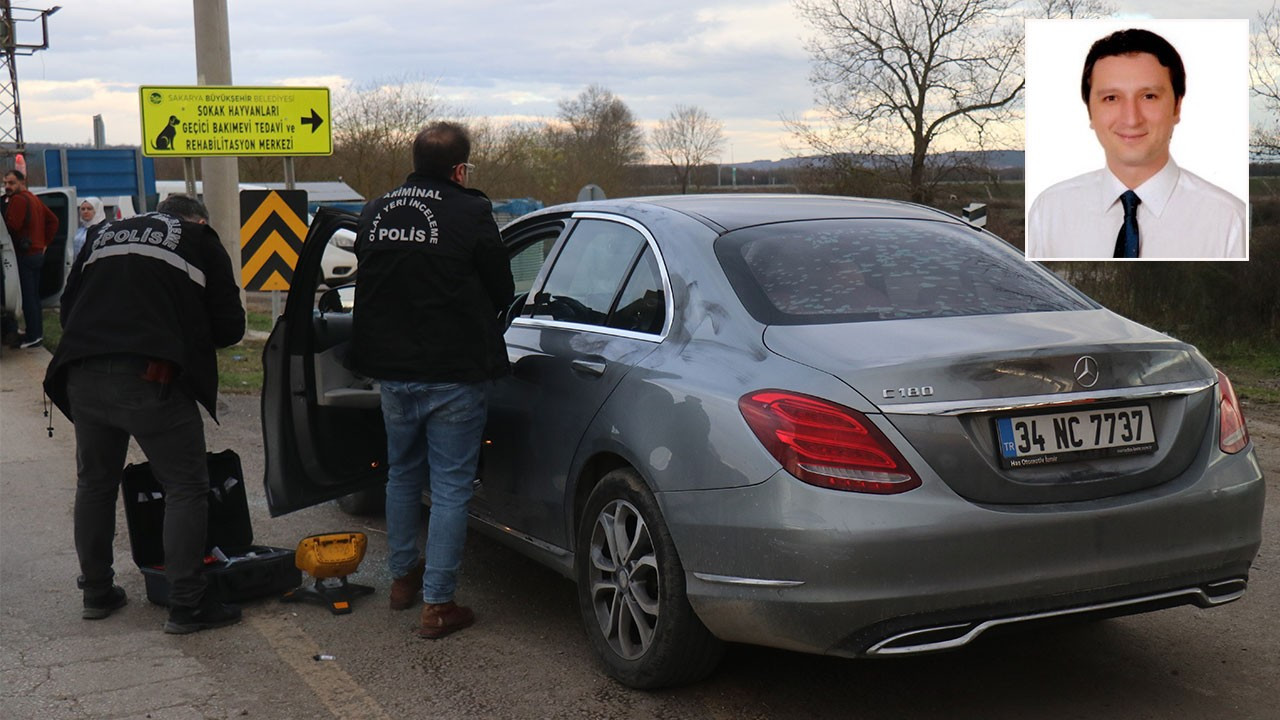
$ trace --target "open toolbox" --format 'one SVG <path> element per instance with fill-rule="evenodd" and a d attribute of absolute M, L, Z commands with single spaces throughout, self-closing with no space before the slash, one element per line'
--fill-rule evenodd
<path fill-rule="evenodd" d="M 207 591 L 223 603 L 236 603 L 268 596 L 277 596 L 301 585 L 301 572 L 295 566 L 295 550 L 253 544 L 253 534 L 240 459 L 232 450 L 208 454 L 209 478 L 209 515 L 204 573 L 208 583 Z M 127 524 L 134 561 L 143 573 L 148 601 L 160 605 L 168 605 L 169 584 L 165 576 L 163 542 L 164 490 L 152 474 L 148 463 L 130 464 L 125 468 L 122 486 Z"/>

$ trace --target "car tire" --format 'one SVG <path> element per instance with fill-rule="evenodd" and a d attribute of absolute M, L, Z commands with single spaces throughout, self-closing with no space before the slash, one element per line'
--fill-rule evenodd
<path fill-rule="evenodd" d="M 352 516 L 363 517 L 380 515 L 385 512 L 385 486 L 378 487 L 360 491 L 338 498 L 336 502 L 340 510 L 346 514 Z"/>
<path fill-rule="evenodd" d="M 704 678 L 714 670 L 723 653 L 723 644 L 699 621 L 687 599 L 683 567 L 654 497 L 637 473 L 625 467 L 608 473 L 590 493 L 577 535 L 577 592 L 584 625 L 592 646 L 611 677 L 632 688 L 647 689 L 686 684 Z"/>

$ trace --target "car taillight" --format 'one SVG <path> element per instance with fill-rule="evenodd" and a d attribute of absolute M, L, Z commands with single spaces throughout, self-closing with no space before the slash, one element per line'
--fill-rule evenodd
<path fill-rule="evenodd" d="M 1231 454 L 1239 452 L 1248 445 L 1249 439 L 1244 417 L 1240 409 L 1239 401 L 1227 376 L 1219 370 L 1217 371 L 1220 425 L 1219 430 L 1219 446 L 1224 453 Z"/>
<path fill-rule="evenodd" d="M 738 404 L 743 417 L 756 436 L 785 469 L 800 480 L 817 486 L 847 491 L 882 494 L 901 493 L 920 486 L 921 480 L 894 446 L 863 414 L 849 408 L 813 397 L 776 390 L 762 390 L 742 396 Z"/>

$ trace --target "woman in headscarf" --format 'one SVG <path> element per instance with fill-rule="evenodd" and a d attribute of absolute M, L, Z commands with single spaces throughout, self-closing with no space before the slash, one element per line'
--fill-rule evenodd
<path fill-rule="evenodd" d="M 104 208 L 100 199 L 96 197 L 84 197 L 79 206 L 79 217 L 80 221 L 73 240 L 73 253 L 77 258 L 85 242 L 88 230 L 95 225 L 105 220 Z"/>

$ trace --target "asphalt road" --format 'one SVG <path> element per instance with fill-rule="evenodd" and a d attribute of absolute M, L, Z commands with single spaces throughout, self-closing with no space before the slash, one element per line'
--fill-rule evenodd
<path fill-rule="evenodd" d="M 595 665 L 581 629 L 571 583 L 478 534 L 469 537 L 459 597 L 479 615 L 475 627 L 440 641 L 422 641 L 410 635 L 416 613 L 388 611 L 383 521 L 350 519 L 330 504 L 271 520 L 263 501 L 260 431 L 257 397 L 223 396 L 219 424 L 207 423 L 210 450 L 235 448 L 244 461 L 257 543 L 286 547 L 317 531 L 362 530 L 370 536 L 369 553 L 353 581 L 374 585 L 378 593 L 357 601 L 353 614 L 334 617 L 321 607 L 264 600 L 245 605 L 245 621 L 236 626 L 179 637 L 160 632 L 167 611 L 146 603 L 142 575 L 132 567 L 121 509 L 116 547 L 118 581 L 129 592 L 130 605 L 103 622 L 81 621 L 70 513 L 75 488 L 72 426 L 54 410 L 52 438 L 47 437 L 38 383 L 49 355 L 43 351 L 6 351 L 0 358 L 0 716 L 46 720 L 116 718 L 544 718 L 1028 718 L 1274 718 L 1280 682 L 1280 511 L 1280 410 L 1245 408 L 1270 489 L 1262 549 L 1243 600 L 1215 610 L 1178 608 L 1153 614 L 986 639 L 960 652 L 917 658 L 860 662 L 733 645 L 717 673 L 698 686 L 648 693 L 629 690 L 606 678 Z"/>

